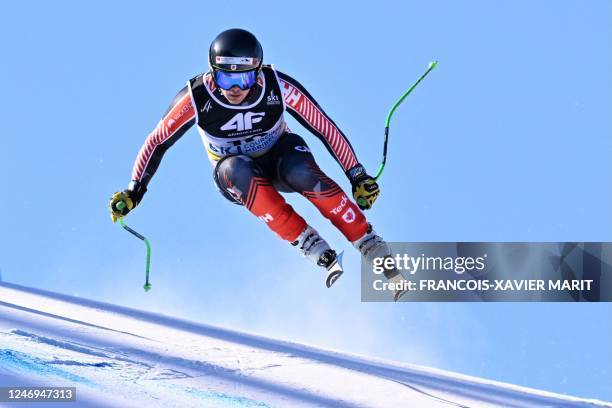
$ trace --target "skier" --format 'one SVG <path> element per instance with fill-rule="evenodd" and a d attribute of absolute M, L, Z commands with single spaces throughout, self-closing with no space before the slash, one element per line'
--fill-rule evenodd
<path fill-rule="evenodd" d="M 242 29 L 231 29 L 218 34 L 209 48 L 210 71 L 193 77 L 177 95 L 161 120 L 145 141 L 136 158 L 128 188 L 113 195 L 110 201 L 110 211 L 113 222 L 127 214 L 141 202 L 150 181 L 157 169 L 165 152 L 195 123 L 201 136 L 209 159 L 214 168 L 213 177 L 219 192 L 231 202 L 244 206 L 283 239 L 297 247 L 306 258 L 329 271 L 326 282 L 329 288 L 342 272 L 339 257 L 329 245 L 284 199 L 279 192 L 298 192 L 311 202 L 360 251 L 366 262 L 372 263 L 373 258 L 391 256 L 388 244 L 372 229 L 360 209 L 370 209 L 380 193 L 379 186 L 358 161 L 351 145 L 346 137 L 301 84 L 289 76 L 274 69 L 273 65 L 263 65 L 263 49 L 254 35 Z M 352 186 L 353 197 L 361 203 L 359 207 L 349 199 L 340 187 L 319 168 L 305 141 L 287 127 L 283 115 L 285 109 L 312 133 L 320 139 L 345 172 Z M 387 279 L 398 282 L 402 277 L 396 269 L 385 271 Z"/>

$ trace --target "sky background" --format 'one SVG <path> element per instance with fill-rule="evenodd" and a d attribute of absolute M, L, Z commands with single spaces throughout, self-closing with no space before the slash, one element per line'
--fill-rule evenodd
<path fill-rule="evenodd" d="M 358 254 L 306 200 L 294 194 L 287 199 L 336 249 L 346 249 L 346 273 L 330 291 L 324 287 L 324 276 L 243 208 L 228 203 L 213 187 L 210 167 L 196 129 L 192 129 L 167 153 L 141 205 L 126 220 L 152 240 L 152 292 L 144 294 L 144 245 L 109 220 L 106 203 L 113 192 L 127 187 L 137 151 L 186 80 L 207 69 L 207 50 L 216 33 L 235 26 L 251 30 L 263 43 L 265 60 L 300 81 L 349 137 L 362 163 L 373 173 L 381 160 L 384 120 L 389 108 L 435 58 L 440 64 L 399 109 L 393 118 L 387 167 L 381 181 L 382 194 L 368 218 L 388 241 L 612 241 L 612 2 L 605 0 L 482 0 L 418 2 L 378 2 L 363 5 L 335 2 L 220 2 L 118 2 L 0 2 L 0 124 L 0 184 L 1 188 L 0 269 L 6 281 L 168 314 L 207 323 L 415 364 L 420 364 L 567 394 L 612 400 L 612 304 L 441 304 L 435 303 L 361 304 Z M 351 185 L 320 142 L 287 116 L 291 128 L 305 137 L 322 168 L 348 191 Z"/>

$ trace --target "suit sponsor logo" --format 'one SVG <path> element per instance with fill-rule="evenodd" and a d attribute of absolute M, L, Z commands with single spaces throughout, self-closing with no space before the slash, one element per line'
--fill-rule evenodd
<path fill-rule="evenodd" d="M 281 103 L 280 99 L 274 92 L 272 89 L 269 96 L 267 96 L 267 105 L 278 105 Z"/>
<path fill-rule="evenodd" d="M 284 121 L 281 117 L 271 130 L 266 131 L 256 128 L 240 132 L 236 131 L 231 131 L 224 135 L 219 134 L 215 135 L 210 134 L 205 131 L 203 136 L 207 149 L 212 153 L 221 157 L 232 154 L 258 154 L 262 152 L 268 151 L 285 131 L 286 125 Z M 234 121 L 233 125 L 238 127 L 237 123 L 240 119 Z M 232 123 L 231 119 L 228 123 Z"/>
<path fill-rule="evenodd" d="M 346 195 L 341 196 L 341 200 L 338 206 L 334 208 L 330 211 L 333 214 L 339 214 L 345 207 L 348 201 L 348 199 Z"/>
<path fill-rule="evenodd" d="M 249 140 L 240 141 L 238 145 L 228 144 L 223 145 L 210 142 L 207 145 L 210 151 L 217 155 L 222 156 L 233 154 L 251 154 L 266 151 L 275 143 L 278 138 L 274 133 L 259 135 L 251 137 Z"/>
<path fill-rule="evenodd" d="M 225 131 L 229 131 L 233 130 L 238 131 L 250 130 L 253 129 L 253 124 L 260 123 L 265 115 L 265 112 L 248 112 L 244 113 L 240 112 L 233 116 L 228 122 L 223 125 L 220 129 Z"/>
<path fill-rule="evenodd" d="M 286 89 L 285 96 L 285 102 L 289 105 L 295 107 L 298 103 L 302 95 L 299 90 L 292 86 L 286 83 L 284 85 L 285 91 Z"/>
<path fill-rule="evenodd" d="M 167 126 L 169 129 L 187 113 L 191 108 L 191 104 L 184 104 L 180 110 L 171 116 L 167 123 Z"/>
<path fill-rule="evenodd" d="M 206 103 L 203 108 L 200 109 L 200 112 L 205 112 L 203 111 L 209 112 L 210 109 L 212 105 L 211 102 L 210 98 Z"/>

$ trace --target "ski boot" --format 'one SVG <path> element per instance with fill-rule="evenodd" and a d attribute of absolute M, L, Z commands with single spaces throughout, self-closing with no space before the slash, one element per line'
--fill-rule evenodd
<path fill-rule="evenodd" d="M 375 258 L 394 258 L 388 244 L 384 240 L 381 236 L 377 235 L 373 229 L 371 224 L 368 224 L 368 231 L 359 239 L 352 242 L 353 246 L 360 251 L 365 262 L 372 266 Z M 389 282 L 399 284 L 404 279 L 400 272 L 394 267 L 386 269 L 383 273 Z M 397 302 L 406 291 L 406 289 L 399 289 L 395 291 L 393 300 Z"/>
<path fill-rule="evenodd" d="M 307 225 L 306 229 L 298 236 L 297 240 L 291 243 L 293 246 L 297 246 L 302 255 L 317 265 L 326 268 L 328 274 L 326 280 L 326 286 L 329 288 L 343 274 L 342 261 L 343 252 L 337 253 L 329 247 L 328 243 L 321 237 L 315 229 Z"/>

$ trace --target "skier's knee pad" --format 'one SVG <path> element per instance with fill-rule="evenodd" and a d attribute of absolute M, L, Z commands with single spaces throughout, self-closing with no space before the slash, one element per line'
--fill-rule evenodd
<path fill-rule="evenodd" d="M 224 157 L 218 161 L 213 172 L 215 183 L 218 189 L 223 196 L 234 204 L 244 205 L 244 197 L 247 193 L 252 177 L 263 177 L 263 171 L 253 159 L 245 155 L 235 155 Z"/>

